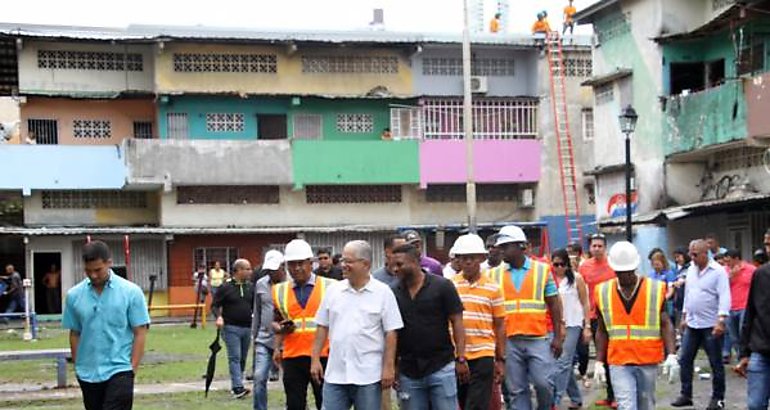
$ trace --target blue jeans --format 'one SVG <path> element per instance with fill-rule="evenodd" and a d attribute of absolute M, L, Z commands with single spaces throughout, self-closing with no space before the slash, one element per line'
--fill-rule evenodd
<path fill-rule="evenodd" d="M 520 410 L 530 410 L 532 407 L 529 380 L 533 383 L 538 393 L 538 410 L 550 410 L 553 403 L 553 388 L 551 378 L 555 362 L 550 349 L 550 344 L 546 338 L 538 339 L 529 339 L 513 337 L 507 339 L 506 350 L 506 382 L 508 390 L 513 395 L 513 408 Z"/>
<path fill-rule="evenodd" d="M 366 410 L 371 409 L 376 410 L 380 408 L 382 395 L 382 386 L 380 382 L 376 382 L 368 385 L 336 384 L 325 382 L 323 385 L 323 399 L 322 410 L 349 410 L 352 406 L 357 410 Z"/>
<path fill-rule="evenodd" d="M 235 390 L 243 387 L 242 378 L 242 374 L 245 367 L 250 343 L 251 331 L 250 327 L 242 327 L 230 325 L 225 325 L 223 329 L 223 337 L 227 350 L 229 370 L 231 381 L 231 389 Z"/>
<path fill-rule="evenodd" d="M 724 336 L 722 352 L 723 357 L 728 357 L 731 353 L 733 348 L 734 348 L 739 358 L 740 356 L 739 348 L 740 338 L 740 328 L 742 324 L 745 310 L 732 310 L 729 314 L 727 322 L 727 332 Z"/>
<path fill-rule="evenodd" d="M 713 373 L 712 378 L 712 399 L 723 400 L 725 392 L 725 379 L 724 366 L 721 355 L 722 347 L 722 338 L 713 336 L 712 333 L 713 328 L 696 329 L 687 327 L 684 334 L 681 345 L 679 361 L 681 369 L 680 377 L 681 379 L 681 395 L 687 398 L 692 398 L 693 366 L 698 349 L 702 346 L 706 353 Z"/>
<path fill-rule="evenodd" d="M 267 385 L 272 363 L 273 350 L 261 344 L 255 344 L 253 360 L 253 410 L 267 410 Z"/>
<path fill-rule="evenodd" d="M 748 383 L 747 384 L 747 405 L 749 410 L 767 410 L 770 399 L 770 357 L 755 352 L 751 354 L 747 370 Z"/>
<path fill-rule="evenodd" d="M 638 366 L 632 365 L 620 366 L 610 365 L 610 372 L 612 373 L 613 387 L 619 410 L 655 410 L 655 385 L 657 373 L 657 365 L 652 365 Z"/>
<path fill-rule="evenodd" d="M 398 396 L 400 400 L 402 410 L 457 410 L 458 406 L 456 377 L 455 370 L 455 363 L 452 361 L 438 371 L 418 379 L 414 379 L 401 374 L 399 380 L 399 392 Z M 379 408 L 379 404 L 374 408 Z"/>
<path fill-rule="evenodd" d="M 561 356 L 556 362 L 554 373 L 555 392 L 554 395 L 554 404 L 558 406 L 565 391 L 573 404 L 582 404 L 582 395 L 580 390 L 577 385 L 573 371 L 574 356 L 582 335 L 582 327 L 566 327 L 566 337 Z"/>

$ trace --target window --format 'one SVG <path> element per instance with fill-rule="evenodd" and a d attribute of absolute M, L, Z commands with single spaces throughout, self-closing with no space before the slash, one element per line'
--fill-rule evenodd
<path fill-rule="evenodd" d="M 58 121 L 50 119 L 28 119 L 28 138 L 37 144 L 52 145 L 58 144 Z"/>
<path fill-rule="evenodd" d="M 758 38 L 751 41 L 741 49 L 738 58 L 738 75 L 746 74 L 750 74 L 763 71 L 765 55 L 764 38 Z"/>
<path fill-rule="evenodd" d="M 302 56 L 302 72 L 312 74 L 339 73 L 362 74 L 398 74 L 398 58 L 383 56 L 381 57 L 344 55 L 346 56 Z"/>
<path fill-rule="evenodd" d="M 331 203 L 399 203 L 402 199 L 401 185 L 336 185 L 332 186 L 306 186 L 306 200 L 308 204 Z"/>
<path fill-rule="evenodd" d="M 595 103 L 597 105 L 601 105 L 610 102 L 614 100 L 614 83 L 609 83 L 597 87 L 594 89 Z"/>
<path fill-rule="evenodd" d="M 137 139 L 153 139 L 153 125 L 151 121 L 133 121 L 133 137 Z"/>
<path fill-rule="evenodd" d="M 189 138 L 188 117 L 186 113 L 167 113 L 167 138 L 172 139 L 185 139 Z"/>
<path fill-rule="evenodd" d="M 139 191 L 90 190 L 74 190 L 60 191 L 46 190 L 42 192 L 42 205 L 43 209 L 125 209 L 148 208 L 147 192 Z"/>
<path fill-rule="evenodd" d="M 537 117 L 538 102 L 533 99 L 474 99 L 472 105 L 474 139 L 508 139 L 537 138 Z M 464 139 L 463 118 L 463 103 L 461 99 L 437 99 L 429 98 L 421 101 L 422 109 L 423 135 L 425 139 Z"/>
<path fill-rule="evenodd" d="M 323 139 L 322 122 L 322 116 L 315 114 L 293 114 L 293 138 L 298 139 Z"/>
<path fill-rule="evenodd" d="M 7 96 L 14 96 L 18 95 L 19 84 L 18 77 L 19 77 L 18 70 L 18 55 L 16 39 L 12 37 L 0 39 L 0 95 Z"/>
<path fill-rule="evenodd" d="M 716 11 L 727 6 L 735 3 L 735 0 L 712 0 L 712 11 Z"/>
<path fill-rule="evenodd" d="M 512 202 L 517 200 L 519 193 L 520 185 L 514 184 L 476 184 L 476 199 L 480 202 Z M 441 185 L 429 185 L 425 191 L 426 199 L 427 202 L 466 202 L 466 184 L 443 184 Z"/>
<path fill-rule="evenodd" d="M 77 119 L 73 121 L 73 134 L 74 138 L 93 138 L 106 139 L 111 138 L 111 122 L 108 120 L 93 120 Z"/>
<path fill-rule="evenodd" d="M 217 186 L 181 186 L 177 187 L 177 204 L 279 204 L 279 186 Z"/>
<path fill-rule="evenodd" d="M 336 119 L 336 131 L 343 133 L 370 133 L 374 132 L 374 118 L 372 114 L 337 114 Z"/>
<path fill-rule="evenodd" d="M 173 56 L 173 68 L 175 72 L 199 72 L 222 73 L 264 73 L 273 74 L 277 72 L 277 57 L 273 54 L 217 54 L 209 53 L 205 54 L 191 53 L 175 53 Z"/>
<path fill-rule="evenodd" d="M 485 76 L 514 76 L 514 60 L 510 58 L 476 58 L 471 61 L 471 69 L 472 75 Z M 422 63 L 423 71 L 423 75 L 440 76 L 461 76 L 463 71 L 462 58 L 425 58 Z"/>
<path fill-rule="evenodd" d="M 582 133 L 584 141 L 592 141 L 594 138 L 594 115 L 592 109 L 583 109 L 582 112 Z"/>
<path fill-rule="evenodd" d="M 390 125 L 392 136 L 397 138 L 408 139 L 419 139 L 422 135 L 422 120 L 419 108 L 415 107 L 390 108 Z"/>
<path fill-rule="evenodd" d="M 207 267 L 207 269 L 212 269 L 217 261 L 220 263 L 221 268 L 228 272 L 232 272 L 232 265 L 239 257 L 239 250 L 235 247 L 202 247 L 200 248 L 195 248 L 193 252 L 193 266 L 197 269 L 198 266 L 203 265 Z"/>
<path fill-rule="evenodd" d="M 600 19 L 595 26 L 595 30 L 598 36 L 599 42 L 602 43 L 621 36 L 630 32 L 631 16 L 630 12 L 623 13 L 618 12 L 609 14 L 605 17 Z"/>
<path fill-rule="evenodd" d="M 266 140 L 287 139 L 287 116 L 283 114 L 257 114 L 258 134 L 258 138 L 262 140 Z"/>
<path fill-rule="evenodd" d="M 49 50 L 38 50 L 37 56 L 38 68 L 45 69 L 99 70 L 106 71 L 143 71 L 143 58 L 142 54 L 136 53 L 126 53 L 81 51 Z"/>
<path fill-rule="evenodd" d="M 206 113 L 206 128 L 207 132 L 243 132 L 245 127 L 244 122 L 244 113 Z"/>
<path fill-rule="evenodd" d="M 700 91 L 706 88 L 718 86 L 725 82 L 725 59 L 720 59 L 714 61 L 706 62 L 684 63 L 671 63 L 670 68 L 671 94 L 676 95 L 681 93 L 685 90 L 692 92 Z"/>
<path fill-rule="evenodd" d="M 582 56 L 575 56 L 567 54 L 564 60 L 564 67 L 566 76 L 568 77 L 587 78 L 592 76 L 592 61 L 590 55 Z"/>

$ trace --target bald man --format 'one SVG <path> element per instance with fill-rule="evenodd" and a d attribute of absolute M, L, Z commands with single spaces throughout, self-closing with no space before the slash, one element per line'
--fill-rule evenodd
<path fill-rule="evenodd" d="M 245 368 L 250 342 L 251 333 L 252 305 L 253 296 L 251 282 L 252 269 L 249 261 L 245 259 L 238 259 L 233 264 L 233 270 L 232 277 L 223 284 L 215 295 L 212 308 L 217 317 L 216 326 L 222 330 L 223 338 L 227 347 L 229 371 L 231 379 L 231 392 L 234 397 L 240 399 L 247 395 L 250 391 L 243 386 L 242 375 Z"/>

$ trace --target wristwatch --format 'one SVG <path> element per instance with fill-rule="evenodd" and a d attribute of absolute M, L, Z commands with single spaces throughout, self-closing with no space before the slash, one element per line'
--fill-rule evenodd
<path fill-rule="evenodd" d="M 456 362 L 462 364 L 466 364 L 467 362 L 467 358 L 464 356 L 460 356 L 455 359 Z"/>

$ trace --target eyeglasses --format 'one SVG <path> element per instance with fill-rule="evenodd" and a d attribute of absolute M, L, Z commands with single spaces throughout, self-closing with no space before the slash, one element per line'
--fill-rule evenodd
<path fill-rule="evenodd" d="M 342 258 L 344 259 L 340 259 L 340 263 L 348 265 L 357 262 L 365 260 L 360 258 L 354 259 L 346 259 Z"/>
<path fill-rule="evenodd" d="M 565 267 L 567 266 L 566 263 L 556 262 L 557 263 L 552 263 L 552 266 L 555 267 Z"/>

